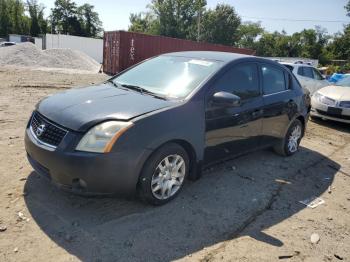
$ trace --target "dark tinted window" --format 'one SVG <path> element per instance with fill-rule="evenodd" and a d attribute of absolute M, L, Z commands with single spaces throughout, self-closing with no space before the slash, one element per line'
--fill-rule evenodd
<path fill-rule="evenodd" d="M 285 79 L 285 75 L 283 70 L 276 67 L 267 65 L 263 65 L 262 67 L 263 85 L 264 94 L 271 94 L 283 91 L 287 89 Z"/>
<path fill-rule="evenodd" d="M 303 72 L 303 76 L 310 78 L 314 78 L 313 71 L 311 67 L 302 67 Z"/>
<path fill-rule="evenodd" d="M 238 96 L 242 99 L 245 99 L 258 96 L 260 95 L 258 80 L 258 70 L 256 64 L 242 64 L 236 66 L 229 70 L 217 81 L 215 85 L 217 90 L 229 92 L 234 94 Z"/>
<path fill-rule="evenodd" d="M 303 76 L 304 75 L 303 72 L 303 67 L 299 67 L 298 70 L 297 74 Z"/>

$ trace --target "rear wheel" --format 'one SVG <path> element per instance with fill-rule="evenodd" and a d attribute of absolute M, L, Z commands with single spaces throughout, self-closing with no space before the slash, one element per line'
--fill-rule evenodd
<path fill-rule="evenodd" d="M 180 145 L 173 143 L 169 143 L 158 149 L 147 161 L 140 176 L 138 186 L 138 192 L 141 200 L 154 205 L 161 205 L 166 203 L 176 197 L 182 188 L 189 169 L 189 159 L 187 153 Z"/>
<path fill-rule="evenodd" d="M 298 151 L 303 132 L 303 126 L 300 120 L 296 119 L 290 126 L 285 136 L 274 148 L 275 152 L 279 154 L 284 156 L 288 156 L 292 155 Z"/>

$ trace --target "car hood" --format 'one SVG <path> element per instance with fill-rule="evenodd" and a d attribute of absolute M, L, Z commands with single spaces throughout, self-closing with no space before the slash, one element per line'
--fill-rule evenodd
<path fill-rule="evenodd" d="M 164 100 L 148 95 L 139 93 L 135 91 L 117 88 L 108 82 L 104 84 L 82 88 L 77 88 L 50 96 L 42 100 L 37 106 L 38 112 L 52 121 L 67 128 L 78 131 L 85 131 L 93 125 L 106 120 L 121 120 L 126 121 L 146 113 L 174 105 L 175 101 Z"/>
<path fill-rule="evenodd" d="M 335 100 L 340 101 L 350 101 L 350 87 L 341 86 L 331 85 L 333 86 L 328 86 L 321 89 L 318 92 L 323 95 Z"/>

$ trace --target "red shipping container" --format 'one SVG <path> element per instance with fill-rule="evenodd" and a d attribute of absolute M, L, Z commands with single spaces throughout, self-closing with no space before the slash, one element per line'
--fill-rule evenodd
<path fill-rule="evenodd" d="M 183 51 L 217 51 L 237 53 L 250 55 L 254 55 L 255 51 L 251 49 L 239 48 L 228 46 L 193 41 L 160 36 L 151 35 L 122 31 L 104 32 L 103 63 L 103 70 L 105 73 L 113 75 L 137 63 L 154 56 L 165 53 Z"/>

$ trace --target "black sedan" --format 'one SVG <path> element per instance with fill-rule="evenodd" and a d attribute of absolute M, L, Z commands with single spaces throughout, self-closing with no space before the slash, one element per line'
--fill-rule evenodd
<path fill-rule="evenodd" d="M 251 56 L 219 52 L 205 52 L 200 51 L 164 54 L 145 61 L 117 75 L 100 85 L 74 89 L 48 97 L 40 102 L 33 113 L 26 128 L 25 145 L 29 161 L 37 173 L 47 177 L 62 188 L 81 194 L 128 194 L 137 192 L 141 199 L 155 205 L 163 204 L 174 198 L 180 191 L 186 179 L 194 180 L 200 177 L 202 167 L 210 163 L 242 154 L 261 148 L 273 147 L 277 153 L 286 156 L 292 155 L 297 151 L 305 130 L 310 109 L 310 97 L 303 92 L 297 79 L 284 67 L 276 62 Z"/>

